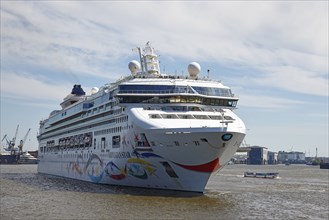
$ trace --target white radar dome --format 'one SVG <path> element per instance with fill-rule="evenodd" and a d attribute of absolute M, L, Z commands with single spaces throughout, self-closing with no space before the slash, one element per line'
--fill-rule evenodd
<path fill-rule="evenodd" d="M 199 74 L 201 70 L 201 66 L 196 62 L 191 62 L 188 66 L 188 71 L 190 78 L 195 79 L 196 79 L 198 74 Z"/>
<path fill-rule="evenodd" d="M 95 87 L 94 86 L 91 90 L 91 94 L 94 94 L 98 92 L 99 90 L 99 88 Z"/>
<path fill-rule="evenodd" d="M 140 70 L 141 66 L 139 62 L 135 60 L 133 60 L 129 62 L 128 67 L 131 72 L 132 75 L 136 75 L 139 70 Z"/>

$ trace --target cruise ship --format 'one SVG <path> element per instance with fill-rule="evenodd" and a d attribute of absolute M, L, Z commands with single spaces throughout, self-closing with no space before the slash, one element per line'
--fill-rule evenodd
<path fill-rule="evenodd" d="M 160 73 L 159 59 L 154 49 L 148 42 L 143 49 L 138 47 L 139 61 L 133 60 L 128 65 L 131 74 L 113 83 L 106 84 L 100 88 L 92 88 L 90 94 L 86 94 L 81 85 L 74 85 L 71 93 L 66 96 L 61 104 L 61 109 L 52 111 L 47 119 L 40 121 L 40 129 L 38 137 L 39 145 L 39 155 L 38 172 L 102 184 L 198 192 L 203 193 L 209 179 L 227 164 L 242 142 L 246 133 L 246 128 L 242 120 L 233 112 L 238 102 L 238 97 L 233 94 L 229 87 L 225 86 L 219 81 L 199 76 L 201 69 L 200 65 L 194 61 L 187 66 L 187 75 L 181 76 Z"/>

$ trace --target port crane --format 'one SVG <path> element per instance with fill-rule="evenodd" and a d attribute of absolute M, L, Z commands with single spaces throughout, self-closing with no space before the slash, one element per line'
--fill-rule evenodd
<path fill-rule="evenodd" d="M 9 146 L 11 142 L 12 141 L 8 140 L 8 138 L 7 133 L 6 136 L 5 134 L 2 140 L 2 141 L 5 140 L 6 140 L 7 145 Z"/>
<path fill-rule="evenodd" d="M 22 140 L 20 140 L 20 144 L 18 146 L 20 154 L 21 152 L 22 154 L 23 146 L 25 143 L 29 133 L 31 129 L 32 128 L 29 128 L 26 134 Z"/>
<path fill-rule="evenodd" d="M 14 150 L 16 139 L 18 132 L 19 126 L 18 124 L 16 130 L 15 135 L 12 140 L 9 140 L 8 137 L 7 133 L 3 138 L 2 141 L 5 140 L 6 140 L 8 147 L 7 149 L 4 149 L 9 151 Z"/>

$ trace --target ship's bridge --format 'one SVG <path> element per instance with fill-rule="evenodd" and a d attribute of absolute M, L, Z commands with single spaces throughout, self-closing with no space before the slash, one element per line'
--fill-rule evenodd
<path fill-rule="evenodd" d="M 200 94 L 208 96 L 234 97 L 233 96 L 230 89 L 226 88 L 208 87 L 193 86 L 185 85 L 186 86 L 180 85 L 120 85 L 119 88 L 119 94 L 137 94 L 135 93 L 142 94 L 162 94 L 179 93 Z"/>
<path fill-rule="evenodd" d="M 120 103 L 141 103 L 156 104 L 185 103 L 213 106 L 223 106 L 231 108 L 235 108 L 238 100 L 231 92 L 230 88 L 224 86 L 220 83 L 216 82 L 190 80 L 178 79 L 136 79 L 124 83 L 118 86 L 118 90 L 117 96 L 119 99 Z"/>

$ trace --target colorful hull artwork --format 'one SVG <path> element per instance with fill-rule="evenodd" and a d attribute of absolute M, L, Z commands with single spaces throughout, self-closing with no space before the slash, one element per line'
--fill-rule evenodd
<path fill-rule="evenodd" d="M 127 155 L 134 155 L 138 156 L 114 161 L 110 161 L 105 164 L 101 158 L 97 154 L 92 154 L 87 161 L 83 160 L 82 156 L 78 156 L 76 162 L 67 162 L 67 173 L 69 176 L 73 175 L 77 175 L 81 177 L 85 176 L 89 178 L 92 182 L 97 183 L 102 182 L 103 177 L 106 176 L 115 181 L 121 181 L 127 178 L 136 178 L 142 180 L 147 180 L 150 176 L 154 176 L 158 178 L 157 171 L 160 167 L 164 168 L 166 174 L 172 178 L 179 178 L 174 168 L 175 165 L 186 170 L 207 173 L 211 173 L 219 169 L 220 167 L 218 158 L 208 163 L 196 165 L 187 165 L 176 163 L 172 161 L 169 161 L 156 154 L 148 152 L 140 153 L 135 152 Z M 147 161 L 152 158 L 152 163 Z M 120 161 L 122 165 L 119 165 Z"/>
<path fill-rule="evenodd" d="M 53 174 L 95 183 L 108 184 L 126 186 L 167 189 L 198 192 L 203 192 L 206 185 L 210 177 L 226 163 L 222 150 L 208 145 L 208 141 L 203 143 L 204 147 L 193 148 L 200 151 L 197 153 L 189 151 L 190 147 L 186 146 L 177 149 L 175 154 L 169 154 L 167 149 L 151 147 L 149 142 L 145 134 L 134 131 L 129 134 L 122 135 L 121 138 L 117 137 L 113 139 L 112 146 L 118 141 L 120 141 L 121 149 L 116 149 L 112 151 L 101 149 L 91 154 L 86 152 L 87 149 L 82 148 L 73 155 L 68 152 L 62 151 L 62 160 L 54 170 L 61 170 L 61 172 L 54 172 L 49 174 Z M 221 147 L 225 150 L 234 152 L 240 142 L 240 136 L 235 133 L 235 139 L 231 140 L 233 147 Z M 213 142 L 221 135 L 202 134 L 209 142 Z M 53 166 L 51 163 L 44 167 Z M 51 159 L 42 158 L 42 161 Z M 154 148 L 159 151 L 156 154 Z M 100 143 L 100 147 L 105 146 Z M 184 147 L 184 151 L 180 150 Z M 196 161 L 194 165 L 192 161 Z M 38 171 L 43 173 L 43 170 Z"/>

